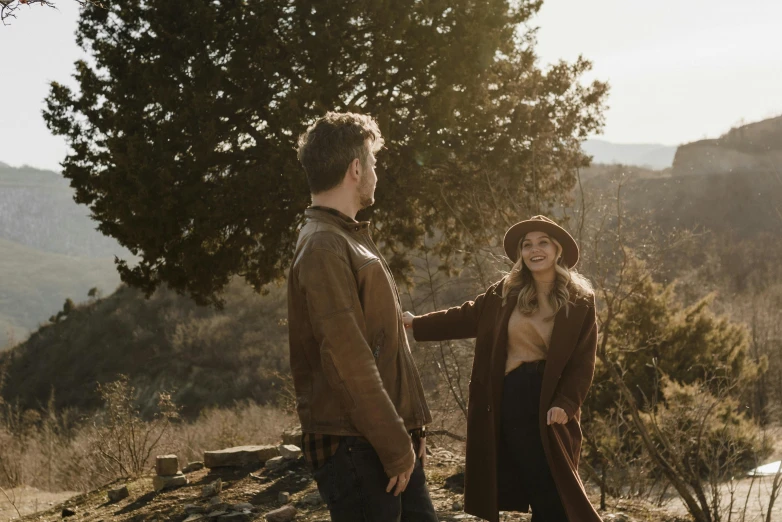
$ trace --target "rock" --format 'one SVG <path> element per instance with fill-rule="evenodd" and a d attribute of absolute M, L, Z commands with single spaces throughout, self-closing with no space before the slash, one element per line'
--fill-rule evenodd
<path fill-rule="evenodd" d="M 129 496 L 129 492 L 127 486 L 123 484 L 123 486 L 116 488 L 108 490 L 107 494 L 108 494 L 109 501 L 113 502 L 117 502 Z"/>
<path fill-rule="evenodd" d="M 214 512 L 229 512 L 230 508 L 229 504 L 221 502 L 217 502 L 215 503 L 210 503 L 208 510 L 210 514 Z"/>
<path fill-rule="evenodd" d="M 460 472 L 446 478 L 444 485 L 445 489 L 458 494 L 464 494 L 464 479 L 465 477 L 464 472 Z"/>
<path fill-rule="evenodd" d="M 462 502 L 458 501 L 454 501 L 452 505 L 452 509 L 455 511 L 463 511 L 463 509 L 464 507 Z"/>
<path fill-rule="evenodd" d="M 62 518 L 70 517 L 76 515 L 76 513 L 74 510 L 67 508 L 63 508 L 61 515 Z"/>
<path fill-rule="evenodd" d="M 210 497 L 219 494 L 222 490 L 222 483 L 220 478 L 218 478 L 214 481 L 204 486 L 203 485 L 201 497 Z"/>
<path fill-rule="evenodd" d="M 302 450 L 298 446 L 290 444 L 283 444 L 278 447 L 279 452 L 282 457 L 289 460 L 294 460 L 299 458 L 302 454 Z"/>
<path fill-rule="evenodd" d="M 241 512 L 233 512 L 222 515 L 216 519 L 219 522 L 250 522 L 253 518 L 252 512 L 247 511 Z"/>
<path fill-rule="evenodd" d="M 209 502 L 209 506 L 212 506 L 223 503 L 221 498 L 218 496 L 214 496 L 216 497 L 211 498 Z"/>
<path fill-rule="evenodd" d="M 315 491 L 303 497 L 300 502 L 306 505 L 314 507 L 322 504 L 323 500 L 318 491 Z"/>
<path fill-rule="evenodd" d="M 632 520 L 629 516 L 624 513 L 617 513 L 609 514 L 603 517 L 604 521 L 609 522 L 632 522 Z"/>
<path fill-rule="evenodd" d="M 300 446 L 302 437 L 302 432 L 300 426 L 296 426 L 285 430 L 282 435 L 282 445 L 293 445 Z"/>
<path fill-rule="evenodd" d="M 217 510 L 219 511 L 215 511 L 208 513 L 207 517 L 211 519 L 217 519 L 222 516 L 228 514 L 228 511 L 222 510 Z"/>
<path fill-rule="evenodd" d="M 203 506 L 195 504 L 185 504 L 184 509 L 185 513 L 189 515 L 196 514 L 203 514 L 207 512 L 207 509 Z"/>
<path fill-rule="evenodd" d="M 195 514 L 191 514 L 186 518 L 185 518 L 183 522 L 196 522 L 200 520 L 206 520 L 207 517 L 203 514 L 197 513 L 193 513 Z"/>
<path fill-rule="evenodd" d="M 279 469 L 283 467 L 287 464 L 286 460 L 282 456 L 278 456 L 273 458 L 266 461 L 265 466 L 268 470 L 275 470 Z"/>
<path fill-rule="evenodd" d="M 288 492 L 280 492 L 278 496 L 278 502 L 281 504 L 288 504 L 290 501 L 290 493 Z"/>
<path fill-rule="evenodd" d="M 241 446 L 221 450 L 204 452 L 204 465 L 209 468 L 226 467 L 242 467 L 250 465 L 262 465 L 268 460 L 279 455 L 279 452 L 276 446 L 266 445 L 261 446 Z"/>
<path fill-rule="evenodd" d="M 204 468 L 204 462 L 200 461 L 197 461 L 189 463 L 182 469 L 183 473 L 189 473 L 194 472 L 200 470 Z"/>
<path fill-rule="evenodd" d="M 175 455 L 156 456 L 156 472 L 158 476 L 170 476 L 177 475 L 179 471 L 178 457 Z"/>
<path fill-rule="evenodd" d="M 188 484 L 188 480 L 186 476 L 180 472 L 174 475 L 166 476 L 157 476 L 153 477 L 153 486 L 156 492 L 158 492 L 167 489 L 184 486 Z"/>
<path fill-rule="evenodd" d="M 288 505 L 281 508 L 272 511 L 266 514 L 265 517 L 267 522 L 290 522 L 297 516 L 297 511 L 292 505 Z"/>
<path fill-rule="evenodd" d="M 254 507 L 251 503 L 245 503 L 247 502 L 243 503 L 234 504 L 230 506 L 230 510 L 235 511 L 251 511 L 255 508 Z"/>

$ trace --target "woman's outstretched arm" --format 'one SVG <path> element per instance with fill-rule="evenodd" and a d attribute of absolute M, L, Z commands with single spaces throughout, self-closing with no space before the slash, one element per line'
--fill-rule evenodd
<path fill-rule="evenodd" d="M 409 312 L 405 312 L 403 319 L 406 328 L 411 329 L 416 341 L 442 341 L 446 340 L 472 338 L 477 336 L 478 323 L 482 310 L 486 293 L 477 296 L 475 300 L 466 302 L 460 306 L 454 307 L 444 310 L 432 312 L 421 316 L 414 316 Z"/>

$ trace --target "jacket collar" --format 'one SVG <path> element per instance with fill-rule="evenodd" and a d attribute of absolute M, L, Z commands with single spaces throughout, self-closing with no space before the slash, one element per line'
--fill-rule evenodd
<path fill-rule="evenodd" d="M 335 209 L 323 206 L 313 206 L 305 209 L 305 215 L 308 221 L 324 222 L 339 226 L 347 231 L 356 232 L 369 228 L 370 221 L 357 221 Z"/>

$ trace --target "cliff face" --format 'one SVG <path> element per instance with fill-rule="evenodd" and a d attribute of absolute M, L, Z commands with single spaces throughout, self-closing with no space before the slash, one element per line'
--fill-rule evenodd
<path fill-rule="evenodd" d="M 677 150 L 673 163 L 673 176 L 706 175 L 740 173 L 782 173 L 782 116 L 758 122 L 735 128 L 717 139 L 703 140 L 680 146 Z"/>

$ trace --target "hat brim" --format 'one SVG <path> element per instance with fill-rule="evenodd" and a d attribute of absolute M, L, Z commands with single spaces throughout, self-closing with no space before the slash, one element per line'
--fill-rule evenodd
<path fill-rule="evenodd" d="M 555 224 L 540 220 L 528 220 L 517 223 L 509 228 L 505 235 L 503 243 L 506 254 L 514 264 L 518 259 L 518 246 L 520 241 L 530 232 L 542 232 L 547 234 L 559 242 L 563 249 L 562 256 L 564 264 L 569 268 L 573 268 L 577 263 L 579 259 L 579 249 L 575 240 L 568 232 L 561 227 Z"/>

